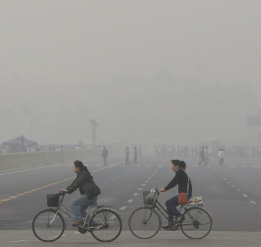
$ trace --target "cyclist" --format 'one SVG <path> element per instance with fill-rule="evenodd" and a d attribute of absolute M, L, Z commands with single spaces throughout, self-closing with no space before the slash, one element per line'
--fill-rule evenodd
<path fill-rule="evenodd" d="M 185 171 L 186 167 L 186 163 L 184 161 L 176 160 L 171 160 L 172 166 L 172 170 L 176 173 L 174 177 L 165 188 L 161 188 L 159 192 L 164 192 L 178 185 L 178 192 L 181 193 L 187 193 L 188 176 L 187 175 Z M 167 230 L 173 228 L 174 224 L 181 223 L 185 220 L 181 213 L 177 210 L 178 202 L 178 195 L 175 195 L 166 201 L 165 204 L 167 208 L 168 218 L 168 224 L 162 227 L 162 228 Z M 190 197 L 191 199 L 192 193 L 192 185 L 190 179 L 189 180 L 188 200 Z M 173 222 L 174 215 L 176 220 L 174 221 Z"/>
<path fill-rule="evenodd" d="M 82 162 L 78 160 L 77 159 L 74 163 L 74 171 L 77 175 L 77 176 L 70 186 L 69 185 L 66 189 L 62 189 L 62 192 L 70 194 L 74 192 L 75 190 L 79 189 L 81 196 L 72 200 L 71 207 L 72 212 L 75 218 L 76 222 L 71 225 L 75 226 L 83 225 L 84 221 L 83 219 L 87 217 L 86 210 L 87 209 L 89 205 L 94 204 L 97 202 L 98 195 L 101 193 L 99 187 L 94 183 L 93 178 L 88 170 L 86 166 L 84 166 Z"/>

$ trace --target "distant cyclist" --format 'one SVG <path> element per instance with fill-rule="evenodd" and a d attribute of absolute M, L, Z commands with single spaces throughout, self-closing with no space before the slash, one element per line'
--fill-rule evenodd
<path fill-rule="evenodd" d="M 174 177 L 165 188 L 161 188 L 159 192 L 164 192 L 178 185 L 178 193 L 187 193 L 188 176 L 187 175 L 185 171 L 186 167 L 186 163 L 184 161 L 176 160 L 171 160 L 172 166 L 172 170 L 176 173 Z M 167 230 L 171 229 L 174 225 L 175 224 L 184 222 L 184 218 L 180 212 L 179 212 L 176 207 L 180 204 L 178 204 L 178 195 L 175 195 L 166 201 L 165 204 L 167 208 L 168 218 L 168 224 L 162 227 L 163 229 Z M 190 179 L 189 180 L 188 200 L 190 197 L 191 199 L 192 193 L 192 185 Z M 174 215 L 176 220 L 174 221 L 173 222 Z"/>
<path fill-rule="evenodd" d="M 89 205 L 93 204 L 97 202 L 98 195 L 100 194 L 100 190 L 98 186 L 94 183 L 93 178 L 88 170 L 86 166 L 84 166 L 82 162 L 78 160 L 77 159 L 74 163 L 74 171 L 77 175 L 77 176 L 70 186 L 69 186 L 65 189 L 62 190 L 62 192 L 72 194 L 75 190 L 79 189 L 81 196 L 72 200 L 71 207 L 72 212 L 75 218 L 76 222 L 71 225 L 75 226 L 83 225 L 84 221 L 83 219 L 87 217 L 86 211 L 89 206 Z"/>

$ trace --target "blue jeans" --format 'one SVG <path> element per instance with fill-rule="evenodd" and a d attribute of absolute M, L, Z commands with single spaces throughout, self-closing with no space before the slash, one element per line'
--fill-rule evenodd
<path fill-rule="evenodd" d="M 179 205 L 178 202 L 178 195 L 175 196 L 169 199 L 165 202 L 165 204 L 167 208 L 168 218 L 168 223 L 173 222 L 174 215 L 175 217 L 176 218 L 177 218 L 181 216 L 181 214 L 177 209 L 176 207 Z M 188 198 L 191 198 L 192 194 L 190 192 L 188 195 Z"/>
<path fill-rule="evenodd" d="M 86 194 L 84 194 L 79 197 L 72 200 L 71 207 L 71 209 L 76 221 L 79 221 L 85 218 L 86 218 L 87 214 L 86 211 L 89 206 L 90 205 L 96 203 L 98 198 L 97 195 L 94 199 L 90 200 Z"/>

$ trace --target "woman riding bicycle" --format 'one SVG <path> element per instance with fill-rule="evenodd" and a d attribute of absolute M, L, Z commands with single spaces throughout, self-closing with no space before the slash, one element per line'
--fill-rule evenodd
<path fill-rule="evenodd" d="M 89 205 L 94 204 L 97 202 L 98 195 L 101 193 L 99 187 L 94 183 L 93 178 L 88 170 L 86 166 L 84 166 L 82 162 L 78 160 L 77 159 L 74 163 L 74 172 L 77 173 L 77 176 L 70 186 L 69 186 L 65 189 L 62 190 L 62 192 L 70 194 L 74 192 L 75 190 L 79 189 L 81 196 L 72 200 L 71 207 L 72 212 L 75 218 L 76 222 L 71 225 L 75 226 L 83 225 L 84 221 L 83 219 L 87 217 L 86 213 L 86 209 L 87 209 Z"/>
<path fill-rule="evenodd" d="M 174 177 L 166 187 L 160 189 L 160 192 L 164 192 L 178 185 L 178 193 L 187 193 L 187 190 L 188 178 L 189 180 L 188 200 L 192 195 L 192 184 L 185 171 L 186 167 L 186 163 L 184 161 L 176 160 L 171 160 L 172 166 L 172 170 L 176 173 Z M 162 227 L 163 228 L 167 230 L 172 228 L 175 224 L 184 222 L 184 218 L 180 212 L 179 212 L 176 207 L 180 204 L 178 204 L 178 195 L 175 195 L 166 201 L 165 204 L 167 208 L 168 216 L 168 224 Z M 176 220 L 174 221 L 173 222 L 174 215 Z"/>

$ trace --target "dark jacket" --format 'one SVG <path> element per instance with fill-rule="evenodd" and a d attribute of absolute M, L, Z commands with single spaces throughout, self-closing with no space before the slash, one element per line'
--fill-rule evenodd
<path fill-rule="evenodd" d="M 73 193 L 75 190 L 79 189 L 81 195 L 84 194 L 88 194 L 86 195 L 92 197 L 92 191 L 96 189 L 97 187 L 98 186 L 94 183 L 93 178 L 89 172 L 87 170 L 83 169 L 77 175 L 77 176 L 70 186 L 67 187 L 67 190 L 69 194 Z"/>
<path fill-rule="evenodd" d="M 186 173 L 183 169 L 180 168 L 176 173 L 174 177 L 166 187 L 164 188 L 166 191 L 178 185 L 178 192 L 181 193 L 187 193 L 187 189 L 188 177 Z M 192 194 L 192 186 L 190 178 L 189 180 L 189 194 L 193 195 Z"/>

